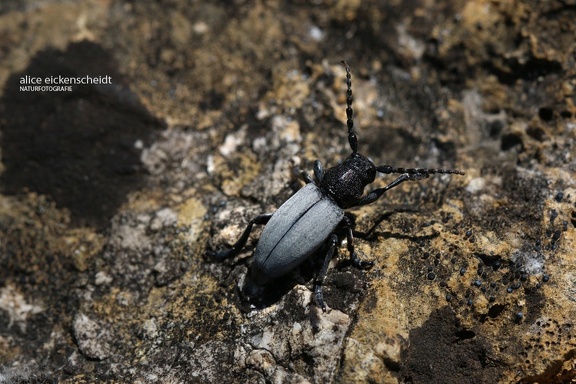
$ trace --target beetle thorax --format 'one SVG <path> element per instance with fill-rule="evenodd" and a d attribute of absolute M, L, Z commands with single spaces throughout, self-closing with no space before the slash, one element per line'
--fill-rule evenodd
<path fill-rule="evenodd" d="M 355 204 L 363 195 L 364 188 L 375 180 L 376 169 L 373 163 L 367 158 L 357 153 L 352 153 L 343 163 L 327 170 L 326 171 L 322 180 L 320 186 L 326 193 L 334 199 L 341 208 L 346 208 Z"/>

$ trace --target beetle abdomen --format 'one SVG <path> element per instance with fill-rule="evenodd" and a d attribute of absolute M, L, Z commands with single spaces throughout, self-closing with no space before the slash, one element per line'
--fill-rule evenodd
<path fill-rule="evenodd" d="M 300 264 L 323 244 L 343 218 L 344 212 L 333 200 L 322 192 L 316 185 L 309 183 L 301 189 L 282 205 L 274 214 L 264 229 L 256 248 L 252 265 L 252 277 L 255 283 L 262 285 L 273 279 L 286 274 Z"/>

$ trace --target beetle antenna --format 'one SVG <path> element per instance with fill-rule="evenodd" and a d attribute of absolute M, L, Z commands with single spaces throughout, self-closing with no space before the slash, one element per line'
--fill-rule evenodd
<path fill-rule="evenodd" d="M 347 118 L 348 136 L 348 140 L 353 153 L 356 153 L 358 148 L 357 141 L 357 137 L 354 132 L 353 125 L 354 127 L 353 118 L 352 99 L 351 78 L 351 74 L 350 69 L 348 63 L 344 60 L 341 61 L 345 67 L 346 71 L 347 93 L 346 101 L 347 105 L 346 112 Z"/>
<path fill-rule="evenodd" d="M 388 174 L 392 174 L 396 173 L 401 174 L 405 173 L 410 174 L 455 174 L 464 175 L 465 173 L 459 170 L 447 169 L 422 168 L 398 168 L 387 165 L 377 166 L 376 168 L 377 172 Z"/>

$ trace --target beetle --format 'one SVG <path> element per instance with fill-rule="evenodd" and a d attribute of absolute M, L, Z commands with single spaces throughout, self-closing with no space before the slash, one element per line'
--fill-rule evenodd
<path fill-rule="evenodd" d="M 336 255 L 339 240 L 336 230 L 346 230 L 347 247 L 352 265 L 360 269 L 369 269 L 374 265 L 373 261 L 365 261 L 360 259 L 355 251 L 352 222 L 345 214 L 344 209 L 370 204 L 376 201 L 386 192 L 404 182 L 421 180 L 433 174 L 455 174 L 464 175 L 462 171 L 451 169 L 417 168 L 400 168 L 387 165 L 376 166 L 372 161 L 358 152 L 358 141 L 354 128 L 352 102 L 351 70 L 346 61 L 342 61 L 346 71 L 346 109 L 348 140 L 352 153 L 340 164 L 325 170 L 318 159 L 314 164 L 314 181 L 304 170 L 300 174 L 307 184 L 280 206 L 276 212 L 259 215 L 250 221 L 237 242 L 230 249 L 209 253 L 215 258 L 221 260 L 238 255 L 245 245 L 254 225 L 265 225 L 256 247 L 250 269 L 249 280 L 258 286 L 263 286 L 293 270 L 311 256 L 323 245 L 327 245 L 328 250 L 324 258 L 322 266 L 314 281 L 314 293 L 316 305 L 326 311 L 322 288 L 330 260 Z M 384 187 L 375 189 L 364 195 L 364 189 L 374 181 L 377 173 L 401 175 Z"/>

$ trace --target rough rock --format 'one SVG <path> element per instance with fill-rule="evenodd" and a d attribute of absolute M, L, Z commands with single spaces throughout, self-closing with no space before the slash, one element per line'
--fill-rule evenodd
<path fill-rule="evenodd" d="M 338 1 L 128 2 L 47 0 L 34 5 L 24 1 L 0 2 L 0 382 L 123 383 L 566 383 L 576 380 L 576 129 L 576 4 L 572 1 Z M 321 254 L 249 299 L 240 291 L 260 229 L 256 228 L 246 249 L 235 259 L 216 263 L 205 252 L 232 245 L 253 216 L 274 210 L 302 185 L 296 170 L 311 170 L 317 157 L 329 168 L 347 157 L 344 58 L 352 68 L 355 122 L 361 152 L 381 165 L 458 168 L 467 175 L 434 177 L 393 189 L 377 203 L 349 211 L 356 225 L 356 247 L 362 257 L 376 262 L 370 271 L 360 271 L 347 264 L 344 243 L 325 280 L 326 314 L 314 305 L 311 290 Z M 21 90 L 23 77 L 80 77 L 111 76 L 112 84 L 74 86 L 73 91 L 47 92 Z M 392 177 L 379 177 L 372 187 L 383 187 Z"/>

